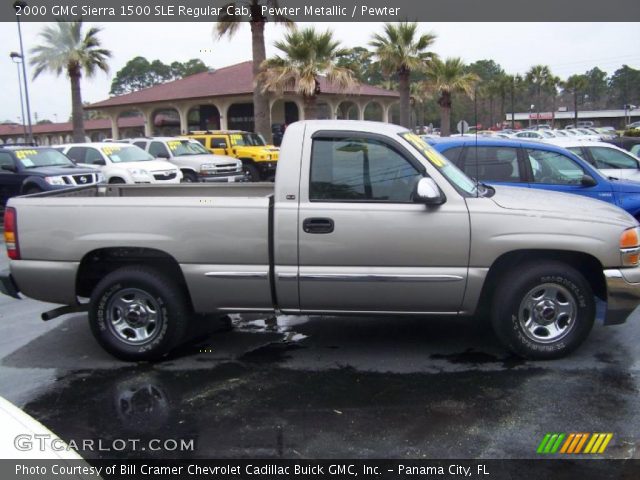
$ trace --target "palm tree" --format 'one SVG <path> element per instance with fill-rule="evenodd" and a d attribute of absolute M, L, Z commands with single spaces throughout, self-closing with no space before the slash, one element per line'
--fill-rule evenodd
<path fill-rule="evenodd" d="M 435 41 L 436 35 L 431 33 L 419 35 L 417 31 L 418 24 L 414 22 L 402 22 L 398 23 L 385 23 L 383 34 L 375 34 L 369 45 L 375 48 L 375 53 L 385 75 L 397 74 L 399 83 L 400 105 L 400 124 L 405 127 L 410 127 L 410 75 L 412 71 L 423 69 L 425 62 L 436 57 L 434 53 L 426 51 Z"/>
<path fill-rule="evenodd" d="M 291 19 L 281 15 L 262 15 L 262 6 L 278 8 L 278 0 L 246 0 L 238 2 L 232 2 L 223 7 L 223 12 L 214 28 L 219 39 L 226 35 L 231 38 L 245 22 L 239 20 L 243 17 L 236 15 L 230 15 L 225 12 L 234 11 L 245 6 L 249 12 L 248 20 L 251 28 L 252 40 L 252 47 L 253 77 L 255 85 L 253 93 L 254 119 L 254 130 L 268 138 L 271 138 L 271 114 L 269 106 L 269 100 L 265 93 L 259 77 L 260 68 L 266 58 L 266 52 L 264 36 L 265 23 L 269 21 L 286 25 L 291 28 L 295 28 L 295 25 Z"/>
<path fill-rule="evenodd" d="M 332 31 L 318 32 L 312 26 L 304 29 L 290 32 L 286 34 L 284 40 L 276 42 L 274 46 L 283 53 L 283 56 L 277 56 L 266 60 L 263 64 L 263 70 L 260 76 L 264 91 L 269 91 L 281 93 L 286 90 L 292 90 L 303 96 L 305 119 L 317 119 L 317 97 L 321 92 L 318 76 L 325 75 L 327 80 L 341 88 L 346 89 L 351 88 L 357 84 L 354 74 L 350 69 L 336 65 L 339 57 L 345 54 L 347 50 L 340 48 L 340 43 L 333 39 Z"/>
<path fill-rule="evenodd" d="M 110 51 L 102 48 L 97 35 L 102 29 L 93 26 L 83 35 L 83 21 L 75 22 L 58 22 L 54 25 L 47 26 L 39 33 L 44 43 L 31 49 L 32 58 L 30 64 L 35 67 L 34 79 L 47 69 L 59 76 L 64 72 L 69 76 L 71 87 L 73 134 L 74 142 L 85 142 L 85 136 L 83 118 L 83 107 L 80 82 L 83 74 L 88 77 L 92 77 L 98 69 L 108 72 L 107 60 L 111 55 Z"/>
<path fill-rule="evenodd" d="M 574 74 L 567 78 L 567 79 L 562 85 L 563 90 L 570 93 L 572 95 L 574 107 L 574 125 L 578 126 L 578 107 L 579 99 L 584 96 L 585 92 L 589 86 L 589 82 L 586 75 L 578 74 Z"/>
<path fill-rule="evenodd" d="M 526 74 L 526 81 L 533 84 L 536 94 L 536 127 L 539 126 L 542 92 L 549 84 L 553 76 L 548 66 L 542 65 L 534 65 Z"/>
<path fill-rule="evenodd" d="M 441 109 L 441 136 L 449 136 L 450 132 L 450 115 L 452 103 L 452 95 L 455 93 L 463 93 L 473 99 L 476 84 L 480 79 L 477 75 L 468 71 L 463 61 L 459 58 L 448 58 L 444 61 L 438 58 L 429 61 L 425 72 L 427 88 L 434 92 L 439 96 L 438 103 Z"/>

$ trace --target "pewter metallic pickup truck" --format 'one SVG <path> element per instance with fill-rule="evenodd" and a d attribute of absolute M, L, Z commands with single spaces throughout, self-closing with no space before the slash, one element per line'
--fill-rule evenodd
<path fill-rule="evenodd" d="M 288 314 L 489 315 L 498 338 L 516 354 L 533 359 L 559 358 L 578 347 L 590 333 L 596 314 L 596 301 L 606 302 L 605 324 L 623 323 L 640 301 L 640 233 L 637 221 L 619 208 L 599 201 L 553 192 L 476 184 L 419 138 L 400 127 L 381 123 L 345 121 L 309 121 L 290 124 L 283 140 L 275 184 L 138 186 L 118 185 L 95 186 L 10 199 L 5 218 L 5 238 L 11 269 L 0 277 L 3 293 L 66 305 L 42 315 L 45 319 L 75 311 L 89 310 L 89 324 L 98 342 L 110 353 L 124 360 L 159 359 L 185 340 L 192 323 L 208 314 L 236 312 L 280 312 Z"/>

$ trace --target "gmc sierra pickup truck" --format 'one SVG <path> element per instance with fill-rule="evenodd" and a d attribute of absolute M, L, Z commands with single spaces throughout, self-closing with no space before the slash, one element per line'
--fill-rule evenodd
<path fill-rule="evenodd" d="M 0 276 L 2 291 L 15 297 L 25 296 L 65 305 L 42 315 L 45 320 L 69 312 L 88 310 L 90 326 L 97 341 L 110 353 L 125 360 L 159 359 L 185 340 L 191 323 L 207 314 L 238 312 L 280 312 L 289 314 L 368 315 L 489 315 L 498 338 L 516 354 L 533 359 L 559 358 L 576 348 L 589 334 L 596 316 L 596 301 L 606 302 L 605 324 L 623 323 L 640 302 L 640 233 L 637 220 L 619 208 L 597 200 L 559 193 L 504 186 L 490 187 L 474 182 L 420 138 L 398 126 L 380 123 L 347 121 L 306 121 L 290 125 L 284 136 L 275 184 L 213 185 L 103 185 L 11 198 L 5 217 L 5 240 L 11 268 Z"/>

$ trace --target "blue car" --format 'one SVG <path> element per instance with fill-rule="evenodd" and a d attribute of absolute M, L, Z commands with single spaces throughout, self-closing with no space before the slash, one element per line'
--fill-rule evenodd
<path fill-rule="evenodd" d="M 487 138 L 462 137 L 458 138 L 436 139 L 430 138 L 426 139 L 433 147 L 461 169 L 469 176 L 484 183 L 550 190 L 560 192 L 577 194 L 601 200 L 621 207 L 640 221 L 640 183 L 619 180 L 612 177 L 605 177 L 588 163 L 569 151 L 559 147 L 538 142 Z"/>

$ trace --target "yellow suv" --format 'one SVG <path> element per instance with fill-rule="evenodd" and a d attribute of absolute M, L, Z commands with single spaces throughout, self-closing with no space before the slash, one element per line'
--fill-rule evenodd
<path fill-rule="evenodd" d="M 193 131 L 187 136 L 199 142 L 212 153 L 234 157 L 242 161 L 245 174 L 249 181 L 270 180 L 274 177 L 279 155 L 279 148 L 267 144 L 262 136 L 255 133 L 235 130 L 218 130 L 216 131 Z"/>

